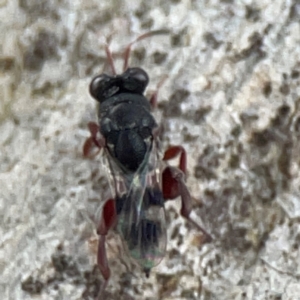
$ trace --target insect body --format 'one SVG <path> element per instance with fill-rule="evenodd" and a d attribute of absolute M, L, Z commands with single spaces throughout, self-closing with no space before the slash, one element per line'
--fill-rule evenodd
<path fill-rule="evenodd" d="M 157 90 L 149 100 L 143 94 L 148 84 L 149 80 L 147 73 L 142 68 L 127 68 L 131 44 L 126 49 L 124 57 L 124 73 L 117 75 L 114 68 L 112 57 L 107 47 L 106 50 L 113 71 L 113 75 L 102 74 L 95 77 L 90 84 L 90 93 L 99 103 L 99 125 L 94 123 L 89 124 L 91 135 L 84 144 L 84 155 L 89 158 L 93 145 L 104 149 L 107 156 L 111 175 L 115 190 L 115 197 L 105 201 L 97 229 L 99 235 L 98 254 L 98 264 L 105 281 L 103 289 L 111 276 L 106 255 L 105 238 L 109 230 L 115 227 L 124 240 L 124 245 L 130 256 L 138 262 L 148 276 L 151 269 L 160 262 L 164 255 L 166 244 L 166 230 L 164 204 L 166 200 L 181 197 L 182 203 L 181 214 L 189 220 L 210 239 L 210 235 L 196 223 L 189 218 L 191 210 L 191 196 L 185 184 L 186 162 L 186 152 L 182 146 L 172 146 L 165 153 L 162 160 L 159 155 L 158 126 L 151 112 L 156 104 Z M 167 165 L 166 161 L 180 155 L 180 162 L 178 168 Z M 151 32 L 139 37 L 136 41 L 157 33 L 162 32 Z"/>
<path fill-rule="evenodd" d="M 122 75 L 110 76 L 103 74 L 94 78 L 90 86 L 91 95 L 100 103 L 99 114 L 100 124 L 99 129 L 106 142 L 107 149 L 114 161 L 125 174 L 131 174 L 136 173 L 138 169 L 142 169 L 143 163 L 148 164 L 145 159 L 151 150 L 153 140 L 152 131 L 157 125 L 150 111 L 151 107 L 149 101 L 142 95 L 149 81 L 146 72 L 139 68 L 128 68 Z"/>

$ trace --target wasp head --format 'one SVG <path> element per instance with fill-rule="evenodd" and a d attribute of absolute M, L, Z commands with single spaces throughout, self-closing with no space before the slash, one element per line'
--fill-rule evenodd
<path fill-rule="evenodd" d="M 110 76 L 106 74 L 102 74 L 94 77 L 90 85 L 90 93 L 94 99 L 101 103 L 115 95 L 123 93 L 127 93 L 138 94 L 142 95 L 146 88 L 149 82 L 149 78 L 147 74 L 143 69 L 139 68 L 128 68 L 124 73 L 120 75 Z"/>

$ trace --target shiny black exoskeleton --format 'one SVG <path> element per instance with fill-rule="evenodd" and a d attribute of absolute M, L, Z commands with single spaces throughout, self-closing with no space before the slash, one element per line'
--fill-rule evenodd
<path fill-rule="evenodd" d="M 90 93 L 100 104 L 99 108 L 100 132 L 105 139 L 107 148 L 109 152 L 124 173 L 134 173 L 140 168 L 145 160 L 145 155 L 151 150 L 153 138 L 152 133 L 157 124 L 150 111 L 151 107 L 149 101 L 143 94 L 148 84 L 149 80 L 147 73 L 140 68 L 128 68 L 123 74 L 111 76 L 104 74 L 99 75 L 93 79 L 90 85 Z"/>
<path fill-rule="evenodd" d="M 90 133 L 83 146 L 83 155 L 88 158 L 92 158 L 102 149 L 109 165 L 109 177 L 114 188 L 111 197 L 104 199 L 94 218 L 97 222 L 97 232 L 99 236 L 97 258 L 97 263 L 104 280 L 98 295 L 98 300 L 103 299 L 103 292 L 111 276 L 106 249 L 106 239 L 108 232 L 115 228 L 122 239 L 124 248 L 130 259 L 137 263 L 148 277 L 152 268 L 159 264 L 165 254 L 167 244 L 165 211 L 164 206 L 165 202 L 180 197 L 182 205 L 180 213 L 205 235 L 205 240 L 209 241 L 213 238 L 189 216 L 192 210 L 192 198 L 185 183 L 185 177 L 187 173 L 187 154 L 182 145 L 169 146 L 160 158 L 159 135 L 158 125 L 151 113 L 151 109 L 155 108 L 157 103 L 157 93 L 164 80 L 160 81 L 155 92 L 149 100 L 143 95 L 149 81 L 147 73 L 142 68 L 128 68 L 129 55 L 133 44 L 148 37 L 159 34 L 165 34 L 164 29 L 143 34 L 125 48 L 123 73 L 118 75 L 115 69 L 112 54 L 106 45 L 105 50 L 113 75 L 102 74 L 94 77 L 90 85 L 90 93 L 99 103 L 99 123 L 89 122 L 88 126 Z M 179 157 L 178 167 L 168 165 L 167 161 Z M 94 152 L 96 146 L 98 151 Z"/>

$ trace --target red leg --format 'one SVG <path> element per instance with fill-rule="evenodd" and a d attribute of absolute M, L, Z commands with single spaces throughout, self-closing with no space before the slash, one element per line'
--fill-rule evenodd
<path fill-rule="evenodd" d="M 150 102 L 152 109 L 155 109 L 157 106 L 157 98 L 159 90 L 164 83 L 167 78 L 167 76 L 164 76 L 160 81 L 157 86 L 156 90 L 152 95 L 150 98 L 149 102 Z"/>
<path fill-rule="evenodd" d="M 163 184 L 163 193 L 165 201 L 172 200 L 180 196 L 182 205 L 181 210 L 181 215 L 187 219 L 191 223 L 199 230 L 205 234 L 207 243 L 212 240 L 211 235 L 191 218 L 190 214 L 192 210 L 192 198 L 188 190 L 184 179 L 186 171 L 186 153 L 183 147 L 179 146 L 173 146 L 166 151 L 163 159 L 167 160 L 171 159 L 175 157 L 180 153 L 180 159 L 179 168 L 168 166 L 164 169 L 162 176 Z"/>
<path fill-rule="evenodd" d="M 169 160 L 174 158 L 180 154 L 179 168 L 186 176 L 187 160 L 187 155 L 185 149 L 181 146 L 172 146 L 168 149 L 166 150 L 164 155 L 163 160 Z"/>
<path fill-rule="evenodd" d="M 103 137 L 98 138 L 97 135 L 99 132 L 99 126 L 94 122 L 89 122 L 88 125 L 89 130 L 91 134 L 91 135 L 85 142 L 83 146 L 83 153 L 84 157 L 91 158 L 92 158 L 98 154 L 101 149 L 105 146 L 105 141 Z M 97 152 L 96 153 L 92 153 L 92 148 L 95 146 L 99 148 Z"/>
<path fill-rule="evenodd" d="M 105 242 L 105 239 L 108 232 L 115 225 L 117 218 L 115 204 L 115 200 L 109 198 L 104 205 L 102 213 L 102 217 L 100 222 L 98 226 L 97 233 L 99 236 L 98 248 L 97 261 L 98 266 L 103 277 L 104 281 L 102 285 L 98 294 L 98 300 L 100 300 L 103 293 L 107 285 L 108 281 L 110 277 L 110 271 L 107 258 Z"/>

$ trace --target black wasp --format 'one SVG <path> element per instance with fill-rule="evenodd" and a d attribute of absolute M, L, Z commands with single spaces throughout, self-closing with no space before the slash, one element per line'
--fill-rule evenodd
<path fill-rule="evenodd" d="M 182 202 L 181 215 L 186 218 L 205 234 L 206 240 L 210 240 L 211 236 L 201 227 L 192 220 L 189 216 L 192 209 L 191 196 L 186 186 L 185 181 L 187 158 L 186 152 L 182 146 L 171 146 L 165 151 L 164 156 L 160 158 L 159 137 L 158 139 L 159 127 L 151 112 L 156 107 L 158 88 L 149 100 L 144 96 L 144 92 L 149 82 L 149 78 L 146 72 L 140 68 L 128 68 L 128 62 L 132 45 L 136 42 L 153 35 L 167 33 L 161 29 L 160 31 L 152 31 L 140 36 L 126 47 L 124 55 L 124 64 L 123 73 L 118 75 L 115 70 L 112 55 L 106 45 L 106 52 L 112 71 L 113 75 L 101 74 L 94 77 L 90 85 L 90 93 L 95 100 L 99 102 L 99 125 L 92 122 L 88 124 L 91 135 L 85 142 L 83 151 L 85 157 L 92 157 L 92 147 L 103 149 L 109 165 L 110 175 L 115 191 L 114 197 L 103 201 L 100 219 L 97 229 L 99 237 L 97 262 L 105 281 L 99 295 L 107 285 L 110 275 L 106 252 L 105 239 L 109 230 L 115 228 L 122 238 L 127 252 L 138 263 L 148 276 L 151 269 L 158 264 L 165 255 L 166 243 L 166 227 L 164 203 L 168 200 L 180 197 Z M 179 156 L 179 168 L 167 165 L 167 161 Z"/>

